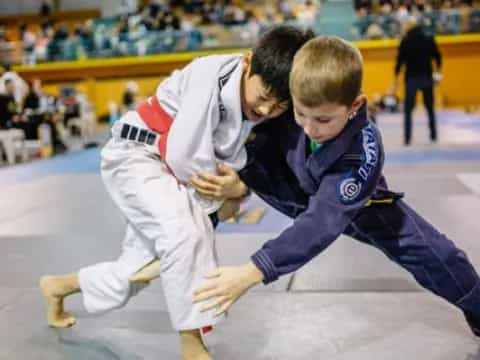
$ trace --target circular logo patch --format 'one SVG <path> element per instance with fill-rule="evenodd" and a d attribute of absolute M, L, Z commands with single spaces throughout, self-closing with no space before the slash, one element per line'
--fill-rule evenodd
<path fill-rule="evenodd" d="M 361 182 L 359 182 L 356 178 L 352 177 L 353 178 L 348 178 L 344 180 L 340 183 L 340 195 L 342 199 L 342 201 L 347 202 L 353 201 L 360 193 L 362 186 Z"/>

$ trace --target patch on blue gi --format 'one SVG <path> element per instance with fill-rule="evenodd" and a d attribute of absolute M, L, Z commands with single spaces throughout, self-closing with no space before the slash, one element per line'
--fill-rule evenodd
<path fill-rule="evenodd" d="M 378 146 L 373 126 L 369 123 L 362 131 L 362 162 L 359 168 L 354 168 L 345 176 L 340 179 L 338 186 L 338 192 L 339 200 L 344 204 L 350 204 L 356 201 L 360 196 L 366 184 L 370 179 L 370 177 L 378 162 Z"/>
<path fill-rule="evenodd" d="M 354 176 L 348 176 L 350 177 L 344 178 L 340 181 L 339 188 L 339 193 L 341 202 L 347 204 L 352 202 L 360 195 L 363 185 L 361 180 Z"/>

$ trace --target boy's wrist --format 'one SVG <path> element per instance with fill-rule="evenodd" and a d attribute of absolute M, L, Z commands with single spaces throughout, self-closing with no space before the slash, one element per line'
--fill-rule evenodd
<path fill-rule="evenodd" d="M 250 283 L 254 286 L 263 281 L 264 277 L 263 273 L 260 271 L 254 263 L 250 261 L 250 262 L 245 265 L 245 269 Z"/>
<path fill-rule="evenodd" d="M 236 193 L 238 194 L 237 198 L 243 198 L 249 195 L 250 194 L 248 186 L 242 181 L 238 181 L 240 182 L 237 185 L 237 191 Z"/>

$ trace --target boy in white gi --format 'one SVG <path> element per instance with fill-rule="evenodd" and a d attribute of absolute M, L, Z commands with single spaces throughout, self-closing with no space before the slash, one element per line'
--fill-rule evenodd
<path fill-rule="evenodd" d="M 253 125 L 267 119 L 276 117 L 288 108 L 289 102 L 288 78 L 294 53 L 314 34 L 291 27 L 283 26 L 273 29 L 264 35 L 252 52 L 245 55 L 214 55 L 197 59 L 181 70 L 173 72 L 156 90 L 156 94 L 138 106 L 136 110 L 127 112 L 112 128 L 112 138 L 103 149 L 101 155 L 101 173 L 107 189 L 127 220 L 127 228 L 121 255 L 116 261 L 106 262 L 83 268 L 77 273 L 58 276 L 43 276 L 40 281 L 40 286 L 47 303 L 47 320 L 51 327 L 69 327 L 75 323 L 75 318 L 63 310 L 63 298 L 82 291 L 84 306 L 88 312 L 99 313 L 122 307 L 144 284 L 130 283 L 129 278 L 158 257 L 163 287 L 172 325 L 180 333 L 183 359 L 211 359 L 201 340 L 200 329 L 214 325 L 217 321 L 212 312 L 202 313 L 200 305 L 191 303 L 193 290 L 200 285 L 204 273 L 212 270 L 217 266 L 214 244 L 214 232 L 210 216 L 222 207 L 222 201 L 202 198 L 187 184 L 192 176 L 201 170 L 215 172 L 217 163 L 221 162 L 237 170 L 245 166 L 247 157 L 244 144 Z M 236 190 L 232 189 L 232 197 L 236 197 Z"/>

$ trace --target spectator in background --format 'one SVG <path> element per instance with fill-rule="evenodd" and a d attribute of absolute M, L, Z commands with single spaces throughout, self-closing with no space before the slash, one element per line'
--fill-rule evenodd
<path fill-rule="evenodd" d="M 406 33 L 400 44 L 398 51 L 395 69 L 395 78 L 393 88 L 395 94 L 398 82 L 398 78 L 401 67 L 405 64 L 406 68 L 405 73 L 405 92 L 404 115 L 404 141 L 405 145 L 409 145 L 411 141 L 412 123 L 412 113 L 415 103 L 417 91 L 421 90 L 423 94 L 424 104 L 427 110 L 428 114 L 431 141 L 435 142 L 437 138 L 436 122 L 435 118 L 433 89 L 434 83 L 432 60 L 436 61 L 436 70 L 435 79 L 440 80 L 441 56 L 434 38 L 426 35 L 421 28 L 412 17 L 406 24 Z"/>
<path fill-rule="evenodd" d="M 127 81 L 125 92 L 123 93 L 121 111 L 122 114 L 130 110 L 134 110 L 136 105 L 136 97 L 138 93 L 139 88 L 137 83 L 133 81 L 129 81 L 128 83 Z"/>
<path fill-rule="evenodd" d="M 4 71 L 0 79 L 0 93 L 5 93 L 7 92 L 5 80 L 10 79 L 13 83 L 14 93 L 13 95 L 17 104 L 21 104 L 25 96 L 28 91 L 28 85 L 16 72 L 11 70 L 10 64 L 3 64 Z"/>
<path fill-rule="evenodd" d="M 69 123 L 72 119 L 76 119 L 80 117 L 81 113 L 80 112 L 80 105 L 76 96 L 76 89 L 70 86 L 66 86 L 61 89 L 60 93 L 59 104 L 59 109 L 63 116 L 63 122 L 65 127 L 69 127 Z M 74 134 L 80 133 L 80 129 L 75 129 Z"/>
<path fill-rule="evenodd" d="M 62 141 L 57 126 L 60 118 L 56 112 L 56 109 L 50 106 L 50 100 L 54 99 L 43 92 L 41 80 L 35 78 L 30 85 L 28 93 L 24 100 L 23 107 L 23 113 L 28 120 L 24 130 L 25 131 L 26 139 L 39 139 L 38 129 L 41 124 L 46 124 L 50 129 L 50 135 L 52 142 L 54 154 L 66 152 L 66 146 Z"/>
<path fill-rule="evenodd" d="M 40 15 L 45 18 L 50 16 L 52 11 L 52 9 L 50 1 L 45 0 L 43 1 L 42 2 L 40 8 Z"/>
<path fill-rule="evenodd" d="M 170 11 L 166 11 L 161 15 L 158 22 L 158 26 L 157 30 L 163 31 L 166 30 L 180 30 L 181 26 L 180 25 L 180 20 L 175 14 Z"/>
<path fill-rule="evenodd" d="M 36 42 L 35 51 L 35 57 L 36 61 L 46 61 L 48 57 L 48 50 L 49 44 L 53 37 L 54 32 L 52 27 L 47 22 L 42 24 L 42 27 Z"/>
<path fill-rule="evenodd" d="M 23 130 L 24 134 L 31 134 L 33 128 L 29 122 L 27 117 L 21 113 L 20 103 L 16 101 L 15 96 L 16 89 L 14 80 L 8 78 L 3 81 L 4 88 L 4 92 L 0 94 L 0 127 L 4 129 L 10 129 L 14 128 Z"/>
<path fill-rule="evenodd" d="M 8 43 L 9 40 L 7 34 L 7 30 L 5 24 L 1 23 L 0 23 L 0 47 Z"/>
<path fill-rule="evenodd" d="M 41 107 L 42 93 L 41 81 L 38 79 L 34 79 L 30 85 L 29 83 L 29 91 L 26 96 L 24 100 L 23 105 L 24 110 L 29 109 L 33 111 L 41 111 Z"/>
<path fill-rule="evenodd" d="M 18 107 L 14 97 L 15 87 L 13 80 L 9 79 L 5 79 L 2 81 L 4 89 L 4 92 L 0 93 L 0 129 L 5 129 L 10 128 L 12 123 L 18 120 Z"/>
<path fill-rule="evenodd" d="M 29 30 L 27 24 L 20 24 L 20 36 L 22 43 L 22 47 L 24 52 L 24 56 L 23 63 L 31 65 L 31 64 L 35 64 L 36 60 L 35 57 L 35 53 L 36 37 L 35 33 Z"/>

